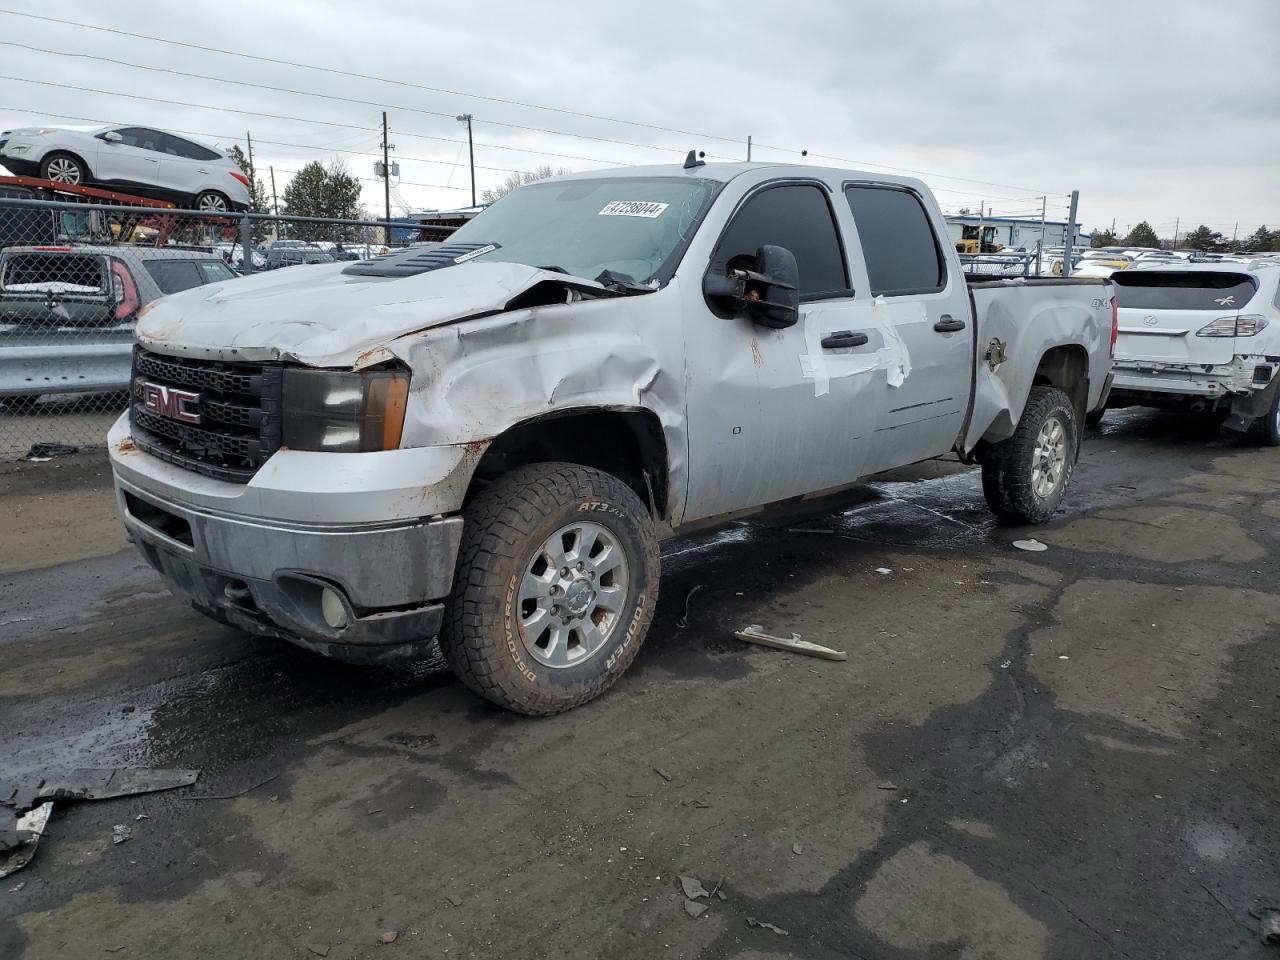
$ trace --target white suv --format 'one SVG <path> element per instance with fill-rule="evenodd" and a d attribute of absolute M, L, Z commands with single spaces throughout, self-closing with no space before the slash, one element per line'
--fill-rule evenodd
<path fill-rule="evenodd" d="M 247 209 L 250 201 L 247 178 L 233 160 L 221 151 L 169 133 L 141 126 L 97 126 L 89 127 L 34 127 L 0 131 L 0 163 L 16 175 L 38 177 L 60 183 L 93 185 L 171 201 L 197 209 L 214 211 Z"/>
<path fill-rule="evenodd" d="M 1251 432 L 1268 445 L 1280 447 L 1280 262 L 1275 259 L 1259 259 L 1244 263 L 1167 264 L 1141 263 L 1111 276 L 1119 306 L 1119 328 L 1114 363 L 1114 383 L 1108 407 L 1135 405 L 1177 407 L 1217 415 L 1226 427 L 1238 432 Z"/>

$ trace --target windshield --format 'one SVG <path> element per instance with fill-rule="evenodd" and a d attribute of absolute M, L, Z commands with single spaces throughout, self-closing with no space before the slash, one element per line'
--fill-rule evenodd
<path fill-rule="evenodd" d="M 667 281 L 721 183 L 704 178 L 601 178 L 530 184 L 512 192 L 451 235 L 448 242 L 493 243 L 498 247 L 475 258 L 558 269 L 581 278 L 594 279 L 606 270 L 625 275 L 640 283 Z"/>
<path fill-rule="evenodd" d="M 1116 295 L 1119 306 L 1126 308 L 1230 311 L 1239 309 L 1251 299 L 1256 290 L 1255 280 L 1247 274 L 1223 272 L 1199 271 L 1176 272 L 1135 270 L 1113 275 L 1111 279 L 1116 286 Z"/>

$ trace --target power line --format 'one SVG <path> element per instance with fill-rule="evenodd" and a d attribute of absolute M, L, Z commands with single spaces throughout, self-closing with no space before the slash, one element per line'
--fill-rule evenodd
<path fill-rule="evenodd" d="M 684 130 L 646 122 L 630 120 L 523 101 L 437 87 L 406 80 L 382 77 L 301 62 L 269 57 L 126 31 L 94 24 L 89 24 L 0 8 L 0 13 L 154 42 L 162 43 L 251 60 L 385 83 L 454 96 L 458 96 L 530 109 L 537 109 L 569 116 L 633 126 L 686 136 L 691 136 L 731 143 L 742 143 L 742 137 L 726 137 Z"/>
<path fill-rule="evenodd" d="M 148 41 L 173 45 L 265 62 L 436 92 L 615 123 L 729 143 L 742 143 L 742 137 L 727 137 L 620 118 L 435 87 L 409 81 L 379 77 L 294 61 L 249 54 L 90 24 L 85 24 L 0 8 L 0 13 L 110 33 Z M 44 53 L 105 61 L 122 66 L 266 89 L 299 95 L 341 100 L 368 106 L 382 105 L 356 99 L 234 80 L 222 77 L 188 73 L 88 54 L 78 54 L 49 50 L 11 41 L 0 41 L 13 46 Z M 859 166 L 873 167 L 915 175 L 1042 194 L 1046 190 L 943 174 L 833 155 L 819 154 L 776 145 L 758 144 L 762 148 L 795 155 L 808 156 Z M 666 147 L 491 120 L 481 120 L 490 125 L 627 146 L 632 148 L 667 151 Z M 395 109 L 447 117 L 445 113 L 397 105 Z"/>
<path fill-rule="evenodd" d="M 49 55 L 103 62 L 123 67 L 196 79 L 351 104 L 366 107 L 374 107 L 429 116 L 453 119 L 456 114 L 400 104 L 394 104 L 280 86 L 129 62 L 99 55 L 46 49 L 14 41 L 0 41 L 0 44 Z M 666 153 L 672 152 L 672 148 L 658 145 L 640 143 L 489 119 L 476 119 L 476 123 L 519 130 L 580 139 Z"/>
<path fill-rule="evenodd" d="M 277 114 L 205 104 L 188 103 L 151 97 L 63 84 L 50 81 L 37 81 L 26 78 L 0 76 L 4 79 L 83 92 L 100 93 L 104 95 L 217 111 L 238 116 L 250 116 L 368 132 L 376 132 L 381 128 Z M 541 150 L 476 141 L 476 146 L 546 157 L 571 160 L 581 160 L 609 165 L 624 165 L 617 161 L 581 155 L 566 154 Z M 398 131 L 397 136 L 466 145 L 465 139 L 443 137 L 412 132 Z M 26 108 L 10 107 L 10 111 L 72 119 L 87 120 L 91 122 L 115 122 L 60 114 Z M 206 133 L 192 135 L 211 136 Z"/>
<path fill-rule="evenodd" d="M 257 138 L 254 143 L 331 153 L 373 157 L 377 158 L 379 154 L 371 152 L 316 145 L 293 143 Z M 112 125 L 118 122 L 101 119 L 0 106 L 0 110 L 33 113 L 44 116 Z M 238 137 L 204 131 L 198 131 L 173 128 L 165 128 L 170 132 L 207 138 L 217 141 L 237 141 Z M 451 161 L 401 155 L 397 154 L 400 159 L 450 166 L 455 165 Z M 476 166 L 480 169 L 493 172 L 515 173 L 520 171 L 514 169 Z M 449 189 L 465 189 L 444 184 L 412 184 L 406 181 L 406 185 L 436 186 Z M 284 172 L 291 172 L 283 168 L 277 168 Z"/>

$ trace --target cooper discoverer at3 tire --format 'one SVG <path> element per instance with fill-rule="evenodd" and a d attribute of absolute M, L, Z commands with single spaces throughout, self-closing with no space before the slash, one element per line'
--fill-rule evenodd
<path fill-rule="evenodd" d="M 481 491 L 466 508 L 454 586 L 440 646 L 452 669 L 469 688 L 498 705 L 529 715 L 550 715 L 586 703 L 612 686 L 631 663 L 643 641 L 657 600 L 660 563 L 657 538 L 644 503 L 622 480 L 598 470 L 567 463 L 543 463 L 521 467 Z"/>

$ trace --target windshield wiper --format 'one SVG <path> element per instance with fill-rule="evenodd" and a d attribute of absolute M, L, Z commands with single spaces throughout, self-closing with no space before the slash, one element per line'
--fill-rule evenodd
<path fill-rule="evenodd" d="M 657 288 L 638 283 L 629 275 L 623 273 L 605 269 L 595 278 L 595 282 L 599 283 L 605 288 L 624 295 L 635 295 L 652 293 Z"/>

